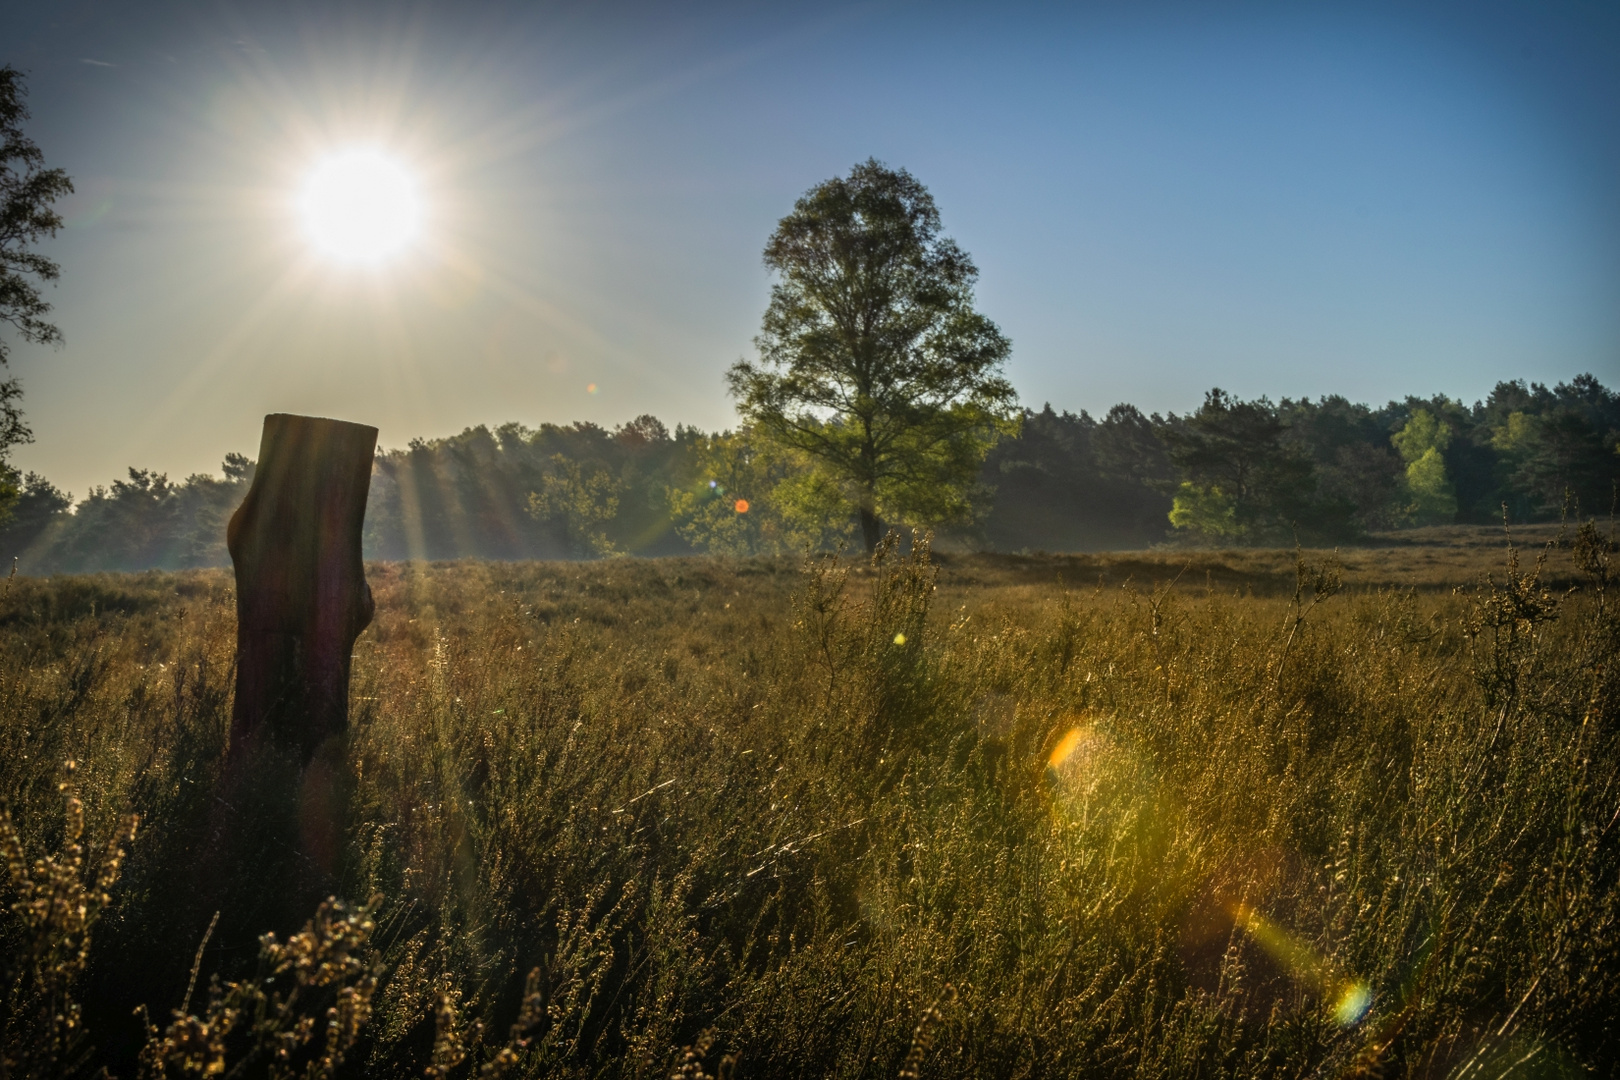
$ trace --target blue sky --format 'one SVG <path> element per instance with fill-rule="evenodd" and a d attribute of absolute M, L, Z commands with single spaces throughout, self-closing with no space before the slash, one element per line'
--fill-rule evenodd
<path fill-rule="evenodd" d="M 1027 404 L 1100 412 L 1122 400 L 1156 411 L 1194 408 L 1208 387 L 1271 397 L 1340 393 L 1366 402 L 1441 391 L 1473 401 L 1500 379 L 1562 380 L 1586 370 L 1620 383 L 1620 21 L 1606 5 L 1525 4 L 655 5 L 344 5 L 32 3 L 0 2 L 1 59 L 29 73 L 34 139 L 79 184 L 52 252 L 64 274 L 52 297 L 67 346 L 13 351 L 38 441 L 16 459 L 79 494 L 137 464 L 179 475 L 215 469 L 226 450 L 255 451 L 261 414 L 286 409 L 378 423 L 385 446 L 502 420 L 615 423 L 644 412 L 711 429 L 733 422 L 720 373 L 749 350 L 770 284 L 759 255 L 771 227 L 805 189 L 871 155 L 910 170 L 934 191 L 948 230 L 979 262 L 980 304 L 1015 344 L 1009 373 Z M 301 179 L 321 156 L 358 143 L 387 147 L 422 178 L 429 223 L 420 247 L 377 271 L 330 266 L 312 255 L 288 209 Z"/>

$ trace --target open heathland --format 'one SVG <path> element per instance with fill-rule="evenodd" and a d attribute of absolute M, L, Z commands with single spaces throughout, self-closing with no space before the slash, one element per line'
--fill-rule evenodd
<path fill-rule="evenodd" d="M 1513 555 L 1498 532 L 1435 531 L 1349 552 L 1159 552 L 1085 556 L 939 556 L 891 540 L 867 559 L 621 559 L 584 563 L 383 563 L 368 567 L 378 613 L 356 648 L 350 732 L 305 768 L 271 762 L 257 788 L 224 778 L 235 628 L 230 575 L 218 570 L 12 580 L 0 601 L 0 793 L 7 797 L 4 1050 L 12 1076 L 112 1070 L 119 1075 L 962 1077 L 1576 1076 L 1620 1071 L 1620 624 L 1612 539 L 1590 526 Z"/>

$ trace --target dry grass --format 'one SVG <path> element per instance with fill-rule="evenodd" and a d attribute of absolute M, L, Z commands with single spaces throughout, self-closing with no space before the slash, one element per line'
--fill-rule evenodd
<path fill-rule="evenodd" d="M 1145 591 L 1173 582 L 1178 590 L 1236 592 L 1245 595 L 1275 596 L 1291 594 L 1295 583 L 1295 552 L 1281 549 L 1245 548 L 1223 549 L 1165 548 L 1147 551 L 1065 555 L 1006 555 L 984 554 L 938 556 L 945 573 L 941 586 L 975 592 L 987 587 L 1003 589 L 1027 583 L 1043 588 L 1055 584 L 1072 588 L 1133 586 Z M 1374 537 L 1374 544 L 1332 551 L 1308 549 L 1303 553 L 1314 563 L 1333 558 L 1342 566 L 1346 585 L 1362 590 L 1409 589 L 1430 592 L 1471 585 L 1488 572 L 1501 570 L 1507 538 L 1500 527 L 1452 526 L 1409 530 Z M 1510 539 L 1533 552 L 1550 543 L 1571 544 L 1573 531 L 1550 525 L 1515 526 Z M 1555 589 L 1577 584 L 1579 576 L 1566 557 L 1550 563 L 1544 582 Z"/>
<path fill-rule="evenodd" d="M 357 647 L 353 724 L 337 782 L 303 789 L 221 880 L 202 880 L 228 708 L 233 621 L 227 576 L 203 572 L 16 582 L 0 613 L 0 782 L 31 857 L 60 846 L 58 763 L 76 758 L 87 834 L 106 838 L 129 811 L 144 821 L 77 991 L 101 1057 L 128 1073 L 145 1036 L 131 1009 L 178 1007 L 215 909 L 225 913 L 201 952 L 202 978 L 253 978 L 261 930 L 295 931 L 311 913 L 276 900 L 287 874 L 315 878 L 343 897 L 385 896 L 365 945 L 365 971 L 380 971 L 344 1068 L 373 1074 L 618 1076 L 705 1075 L 707 1054 L 733 1076 L 1467 1076 L 1609 1074 L 1620 1065 L 1617 846 L 1620 625 L 1612 585 L 1567 596 L 1541 585 L 1604 572 L 1605 545 L 1553 550 L 1542 582 L 1505 575 L 1503 548 L 1441 543 L 1343 552 L 1345 591 L 1307 610 L 1293 552 L 1166 552 L 1144 556 L 887 558 L 876 566 L 698 559 L 371 567 L 379 617 Z M 28 944 L 15 918 L 0 929 L 7 957 Z M 1450 591 L 1491 568 L 1494 586 Z"/>

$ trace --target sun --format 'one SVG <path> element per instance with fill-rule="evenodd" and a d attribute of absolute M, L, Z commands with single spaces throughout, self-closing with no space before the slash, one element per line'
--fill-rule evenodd
<path fill-rule="evenodd" d="M 320 161 L 310 172 L 299 194 L 298 207 L 307 237 L 322 254 L 345 263 L 373 263 L 382 261 L 408 248 L 419 232 L 423 208 L 415 178 L 398 160 L 381 151 L 369 148 L 356 148 L 336 153 Z"/>

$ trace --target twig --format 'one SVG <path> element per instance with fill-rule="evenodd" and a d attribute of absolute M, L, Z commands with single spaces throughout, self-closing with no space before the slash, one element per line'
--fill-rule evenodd
<path fill-rule="evenodd" d="M 217 925 L 220 915 L 220 911 L 216 910 L 200 943 L 194 958 L 194 962 L 191 968 L 187 990 L 180 1009 L 181 1015 L 189 1014 L 189 1005 L 194 991 L 205 949 L 208 942 Z"/>

